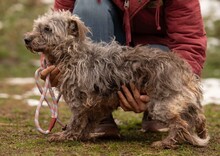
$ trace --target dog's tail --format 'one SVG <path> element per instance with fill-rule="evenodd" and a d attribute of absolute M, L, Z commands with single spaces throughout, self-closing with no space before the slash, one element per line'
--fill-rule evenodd
<path fill-rule="evenodd" d="M 191 133 L 185 129 L 181 135 L 179 132 L 179 135 L 182 139 L 191 144 L 195 146 L 203 147 L 208 145 L 206 144 L 208 144 L 210 139 L 209 135 L 208 135 L 204 138 L 199 137 L 196 133 Z"/>
<path fill-rule="evenodd" d="M 208 143 L 210 139 L 210 135 L 209 137 L 206 127 L 206 119 L 204 114 L 202 113 L 201 113 L 197 115 L 195 127 L 196 134 L 193 135 L 193 139 L 196 144 L 196 145 L 201 146 L 206 146 Z"/>
<path fill-rule="evenodd" d="M 206 127 L 206 119 L 204 115 L 205 114 L 200 113 L 200 115 L 199 113 L 196 119 L 195 128 L 195 132 L 192 131 L 194 130 L 191 130 L 187 132 L 185 130 L 184 136 L 192 145 L 199 146 L 205 146 L 209 143 L 210 137 L 208 134 Z"/>
<path fill-rule="evenodd" d="M 207 146 L 208 142 L 209 144 L 210 136 L 206 136 L 206 138 L 201 138 L 197 135 L 195 134 L 191 136 L 193 137 L 190 139 L 190 143 L 196 146 L 198 146 L 202 147 Z"/>

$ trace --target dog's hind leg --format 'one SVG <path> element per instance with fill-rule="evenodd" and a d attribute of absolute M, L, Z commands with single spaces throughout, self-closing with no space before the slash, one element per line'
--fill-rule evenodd
<path fill-rule="evenodd" d="M 191 105 L 190 108 L 188 105 L 188 109 L 180 111 L 171 111 L 171 109 L 167 109 L 163 111 L 164 112 L 159 115 L 160 114 L 156 114 L 160 116 L 160 119 L 164 118 L 169 126 L 169 132 L 167 137 L 161 141 L 154 142 L 151 146 L 158 148 L 176 148 L 178 144 L 185 142 L 187 142 L 193 145 L 200 146 L 206 146 L 209 140 L 209 137 L 205 128 L 205 116 L 202 114 L 197 114 L 198 110 L 195 106 L 195 111 L 188 111 L 192 109 Z M 197 136 L 196 132 L 197 133 L 199 134 Z"/>
<path fill-rule="evenodd" d="M 188 133 L 183 133 L 186 141 L 193 145 L 200 146 L 206 146 L 209 140 L 209 138 L 206 127 L 206 119 L 204 114 L 203 113 L 202 107 L 198 107 L 198 105 L 191 103 L 187 103 L 186 106 L 184 110 L 180 112 L 180 117 L 187 123 L 189 128 L 187 129 L 188 131 Z"/>
<path fill-rule="evenodd" d="M 157 148 L 177 148 L 179 143 L 185 141 L 185 133 L 189 135 L 190 135 L 188 131 L 188 124 L 183 120 L 179 117 L 177 116 L 171 120 L 169 124 L 169 132 L 167 137 L 160 141 L 157 141 L 152 143 L 152 147 Z"/>

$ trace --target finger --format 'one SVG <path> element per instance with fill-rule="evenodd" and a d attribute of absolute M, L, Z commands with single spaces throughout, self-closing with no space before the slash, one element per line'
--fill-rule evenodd
<path fill-rule="evenodd" d="M 50 82 L 53 82 L 54 80 L 60 72 L 60 70 L 56 67 L 51 71 L 50 76 Z"/>
<path fill-rule="evenodd" d="M 118 93 L 119 98 L 120 102 L 120 106 L 124 109 L 122 110 L 127 110 L 125 111 L 129 110 L 133 110 L 133 109 L 129 104 L 127 100 L 121 91 L 116 92 Z"/>
<path fill-rule="evenodd" d="M 41 79 L 45 80 L 47 76 L 55 67 L 54 65 L 52 66 L 50 66 L 45 69 L 41 71 L 40 76 Z"/>
<path fill-rule="evenodd" d="M 122 89 L 124 93 L 129 105 L 130 105 L 131 109 L 132 107 L 135 112 L 139 110 L 139 109 L 138 105 L 133 96 L 129 89 L 124 85 L 122 85 Z"/>
<path fill-rule="evenodd" d="M 122 103 L 123 102 L 119 101 L 119 104 L 121 108 L 125 111 L 131 111 L 125 107 Z"/>
<path fill-rule="evenodd" d="M 60 70 L 56 67 L 51 71 L 51 75 L 56 75 L 60 73 Z"/>
<path fill-rule="evenodd" d="M 52 80 L 51 85 L 52 87 L 56 87 L 58 84 L 61 74 L 60 71 L 58 75 L 56 75 L 56 77 Z"/>
<path fill-rule="evenodd" d="M 150 100 L 149 96 L 145 95 L 140 95 L 140 100 L 145 103 L 149 102 Z"/>
<path fill-rule="evenodd" d="M 134 84 L 134 82 L 133 84 L 131 81 L 130 86 L 134 99 L 139 106 L 141 103 L 140 96 L 140 92 L 139 91 Z"/>
<path fill-rule="evenodd" d="M 149 96 L 145 95 L 140 95 L 140 92 L 139 91 L 134 84 L 135 83 L 130 83 L 130 88 L 131 86 L 132 93 L 135 99 L 138 104 L 143 103 L 141 102 L 145 103 L 149 102 Z"/>
<path fill-rule="evenodd" d="M 141 112 L 146 111 L 147 107 L 147 102 L 149 102 L 149 97 L 146 95 L 140 95 L 140 93 L 136 86 L 135 87 L 134 83 L 130 83 L 130 87 L 132 91 L 133 96 L 136 102 L 138 108 L 136 109 L 136 113 L 140 113 Z"/>

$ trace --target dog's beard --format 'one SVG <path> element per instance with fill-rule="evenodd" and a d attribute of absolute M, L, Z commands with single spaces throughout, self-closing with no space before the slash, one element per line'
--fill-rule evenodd
<path fill-rule="evenodd" d="M 52 46 L 46 44 L 46 42 L 40 42 L 42 43 L 32 41 L 31 44 L 26 45 L 26 48 L 29 50 L 33 53 L 40 53 L 38 52 L 46 53 L 50 53 L 48 52 L 52 51 Z"/>
<path fill-rule="evenodd" d="M 40 46 L 42 47 L 38 46 L 38 47 L 27 46 L 25 47 L 33 53 L 45 52 L 43 51 L 45 51 L 45 47 Z"/>

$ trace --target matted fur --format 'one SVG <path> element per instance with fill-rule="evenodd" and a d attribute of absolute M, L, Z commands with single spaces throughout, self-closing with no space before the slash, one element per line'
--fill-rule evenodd
<path fill-rule="evenodd" d="M 187 63 L 171 52 L 165 53 L 158 49 L 150 48 L 146 46 L 138 46 L 134 48 L 120 45 L 114 41 L 110 43 L 94 43 L 85 35 L 90 31 L 79 18 L 69 12 L 63 11 L 59 11 L 55 12 L 51 11 L 35 20 L 33 31 L 25 34 L 26 47 L 32 51 L 38 52 L 42 51 L 51 63 L 57 65 L 62 73 L 57 89 L 62 93 L 65 100 L 72 112 L 71 120 L 66 130 L 62 132 L 55 134 L 51 137 L 51 140 L 63 140 L 70 139 L 86 140 L 91 138 L 91 133 L 99 122 L 105 115 L 110 113 L 118 107 L 118 100 L 117 92 L 120 88 L 122 84 L 128 84 L 133 81 L 140 91 L 149 95 L 151 101 L 147 103 L 149 113 L 151 117 L 164 123 L 169 127 L 169 134 L 165 139 L 153 143 L 154 147 L 172 148 L 176 145 L 184 141 L 196 146 L 206 146 L 209 140 L 205 124 L 206 121 L 201 104 L 202 95 L 199 78 L 195 76 Z"/>

